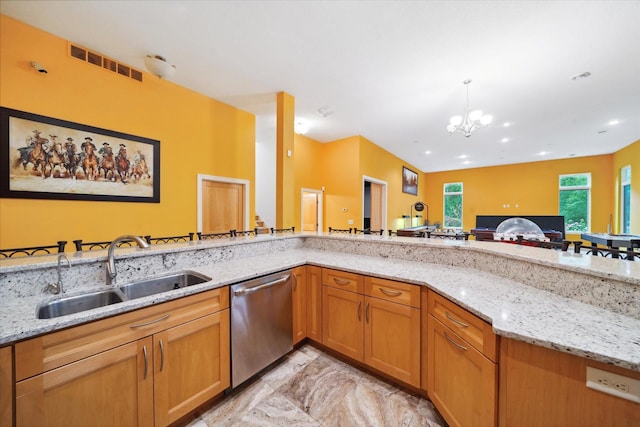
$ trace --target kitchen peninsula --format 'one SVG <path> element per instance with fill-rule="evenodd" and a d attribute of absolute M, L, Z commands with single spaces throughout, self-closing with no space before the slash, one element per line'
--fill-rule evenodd
<path fill-rule="evenodd" d="M 532 398 L 517 388 L 518 383 L 533 380 L 526 375 L 518 379 L 518 357 L 523 353 L 547 352 L 560 358 L 571 357 L 570 363 L 596 364 L 598 368 L 608 367 L 616 373 L 640 379 L 640 263 L 606 259 L 559 251 L 489 242 L 443 240 L 364 235 L 335 235 L 298 234 L 291 236 L 267 236 L 156 246 L 148 250 L 118 249 L 116 260 L 119 281 L 125 282 L 173 271 L 189 269 L 211 277 L 211 281 L 194 286 L 54 319 L 35 319 L 35 306 L 48 296 L 41 292 L 45 285 L 56 281 L 56 256 L 0 261 L 0 299 L 2 303 L 0 338 L 0 351 L 30 338 L 66 328 L 224 287 L 230 284 L 290 268 L 309 265 L 421 286 L 424 295 L 442 297 L 458 308 L 488 324 L 499 339 L 496 376 L 498 425 L 513 425 L 521 414 L 511 412 L 511 398 Z M 77 253 L 71 257 L 72 268 L 63 267 L 62 278 L 68 293 L 105 287 L 105 250 L 94 253 Z M 571 382 L 571 386 L 593 394 L 591 407 L 602 405 L 603 417 L 612 411 L 622 413 L 626 420 L 640 417 L 640 404 L 587 389 L 583 381 Z M 563 392 L 563 386 L 555 382 L 545 393 Z M 567 416 L 573 417 L 578 409 L 569 407 Z M 428 394 L 426 383 L 419 388 Z M 425 340 L 426 333 L 423 329 L 420 339 Z M 577 375 L 585 376 L 582 366 Z"/>

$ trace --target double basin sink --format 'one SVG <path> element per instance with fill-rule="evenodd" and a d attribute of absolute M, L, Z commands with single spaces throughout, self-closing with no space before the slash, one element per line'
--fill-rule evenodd
<path fill-rule="evenodd" d="M 130 300 L 199 284 L 212 280 L 207 276 L 191 271 L 183 271 L 176 273 L 137 281 L 125 284 L 115 288 L 111 288 L 93 292 L 89 292 L 77 295 L 65 296 L 37 304 L 36 313 L 37 319 L 49 319 L 81 312 L 92 309 L 108 306 Z"/>

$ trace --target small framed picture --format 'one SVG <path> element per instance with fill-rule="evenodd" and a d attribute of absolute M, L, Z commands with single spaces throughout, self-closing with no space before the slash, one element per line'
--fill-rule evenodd
<path fill-rule="evenodd" d="M 402 191 L 405 193 L 415 195 L 417 196 L 418 192 L 418 174 L 415 172 L 403 166 L 402 175 Z"/>

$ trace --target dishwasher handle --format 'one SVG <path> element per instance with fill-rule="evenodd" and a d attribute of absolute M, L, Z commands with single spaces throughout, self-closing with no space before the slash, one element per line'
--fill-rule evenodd
<path fill-rule="evenodd" d="M 252 287 L 245 288 L 241 288 L 234 291 L 234 295 L 239 296 L 246 295 L 271 287 L 284 283 L 290 278 L 290 275 L 287 275 L 276 280 Z"/>

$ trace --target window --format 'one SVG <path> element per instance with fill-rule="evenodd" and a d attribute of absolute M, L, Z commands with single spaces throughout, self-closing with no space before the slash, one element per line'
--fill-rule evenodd
<path fill-rule="evenodd" d="M 621 232 L 626 234 L 630 233 L 631 204 L 631 166 L 626 166 L 621 169 L 621 199 L 620 197 L 621 205 Z"/>
<path fill-rule="evenodd" d="M 565 216 L 565 232 L 585 232 L 590 230 L 590 209 L 591 177 L 591 173 L 580 173 L 582 174 L 560 175 L 559 180 L 559 214 Z"/>
<path fill-rule="evenodd" d="M 457 183 L 444 183 L 444 215 L 443 228 L 462 228 L 462 211 L 463 185 L 462 181 Z"/>

